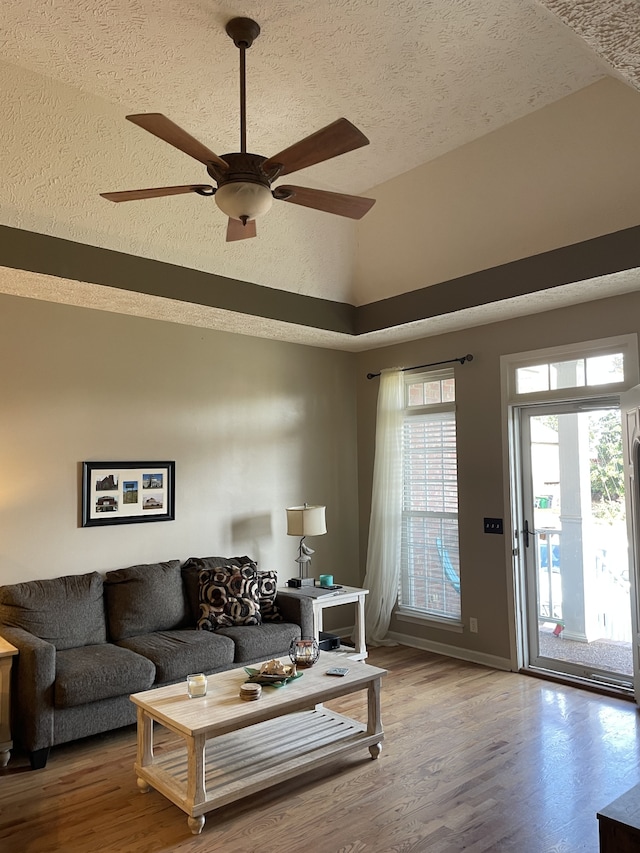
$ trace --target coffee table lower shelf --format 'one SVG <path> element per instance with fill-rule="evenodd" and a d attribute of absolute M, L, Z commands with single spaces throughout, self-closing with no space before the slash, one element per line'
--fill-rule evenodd
<path fill-rule="evenodd" d="M 365 725 L 319 706 L 312 710 L 292 713 L 223 734 L 206 741 L 203 762 L 199 760 L 197 753 L 191 756 L 191 773 L 197 775 L 201 766 L 204 777 L 203 786 L 190 776 L 189 750 L 193 748 L 185 740 L 185 746 L 153 756 L 150 764 L 134 764 L 140 790 L 145 791 L 151 786 L 188 814 L 190 830 L 195 834 L 203 829 L 205 813 L 238 799 L 323 765 L 337 757 L 367 746 L 373 759 L 377 758 L 381 750 L 382 732 L 369 734 Z"/>

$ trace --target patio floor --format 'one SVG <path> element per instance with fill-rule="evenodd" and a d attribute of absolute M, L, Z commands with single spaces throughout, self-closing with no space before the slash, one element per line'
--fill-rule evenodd
<path fill-rule="evenodd" d="M 562 634 L 557 637 L 553 634 L 553 628 L 540 627 L 539 638 L 540 655 L 554 659 L 572 663 L 581 664 L 607 671 L 628 676 L 633 676 L 633 660 L 631 643 L 611 640 L 599 640 L 588 643 L 580 642 L 563 638 Z"/>

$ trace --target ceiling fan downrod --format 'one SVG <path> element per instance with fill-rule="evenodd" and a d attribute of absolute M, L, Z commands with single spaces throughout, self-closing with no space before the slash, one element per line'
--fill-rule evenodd
<path fill-rule="evenodd" d="M 253 19 L 238 17 L 230 20 L 226 26 L 226 31 L 240 51 L 240 153 L 246 153 L 246 55 L 247 50 L 260 33 L 260 26 Z"/>

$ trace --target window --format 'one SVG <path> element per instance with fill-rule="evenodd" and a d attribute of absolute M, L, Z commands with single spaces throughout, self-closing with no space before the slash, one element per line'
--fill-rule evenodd
<path fill-rule="evenodd" d="M 503 366 L 507 369 L 507 397 L 513 401 L 522 399 L 535 400 L 535 395 L 544 400 L 563 400 L 585 398 L 592 395 L 594 389 L 606 388 L 609 393 L 629 388 L 638 383 L 637 354 L 637 342 L 635 334 L 597 341 L 593 341 L 502 357 Z"/>
<path fill-rule="evenodd" d="M 517 382 L 517 390 L 518 394 L 540 391 L 554 390 L 560 388 L 569 388 L 618 383 L 624 381 L 624 372 L 623 368 L 624 354 L 620 352 L 602 356 L 568 360 L 518 368 L 516 372 Z"/>
<path fill-rule="evenodd" d="M 403 421 L 403 488 L 401 562 L 399 605 L 401 612 L 440 619 L 459 621 L 461 615 L 458 534 L 458 502 L 455 402 L 455 382 L 453 370 L 405 375 L 405 405 Z"/>

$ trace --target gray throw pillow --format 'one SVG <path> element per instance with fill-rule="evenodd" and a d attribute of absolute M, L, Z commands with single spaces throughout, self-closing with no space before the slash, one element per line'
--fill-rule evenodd
<path fill-rule="evenodd" d="M 115 641 L 158 631 L 182 628 L 188 624 L 188 609 L 182 579 L 179 559 L 165 562 L 135 566 L 109 572 L 105 576 L 105 596 L 107 612 L 107 620 L 110 638 Z"/>
<path fill-rule="evenodd" d="M 0 587 L 0 622 L 12 627 L 20 628 L 52 644 L 59 650 L 106 643 L 106 630 L 103 597 L 103 578 L 98 572 L 66 576 L 57 578 L 31 581 Z"/>

